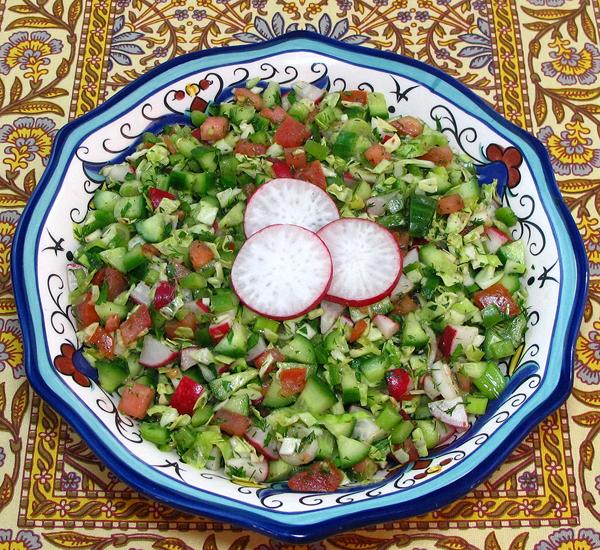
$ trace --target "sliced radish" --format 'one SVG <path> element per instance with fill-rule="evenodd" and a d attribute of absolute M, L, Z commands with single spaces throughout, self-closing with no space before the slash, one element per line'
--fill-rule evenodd
<path fill-rule="evenodd" d="M 448 399 L 430 402 L 428 406 L 432 415 L 439 420 L 450 426 L 463 429 L 467 428 L 469 424 L 465 408 L 461 396 L 450 400 Z"/>
<path fill-rule="evenodd" d="M 252 460 L 248 457 L 239 457 L 237 458 L 232 458 L 226 461 L 226 469 L 230 469 L 230 474 L 233 475 L 237 472 L 243 473 L 242 477 L 255 482 L 265 482 L 269 473 L 268 463 L 262 456 L 258 461 Z"/>
<path fill-rule="evenodd" d="M 502 246 L 510 241 L 510 237 L 502 231 L 497 228 L 492 226 L 485 229 L 486 241 L 486 247 L 489 252 L 493 254 Z"/>
<path fill-rule="evenodd" d="M 327 333 L 333 326 L 344 310 L 345 309 L 344 305 L 324 300 L 321 304 L 321 308 L 323 309 L 323 313 L 320 319 L 320 329 L 322 334 Z"/>
<path fill-rule="evenodd" d="M 403 265 L 405 269 L 408 265 L 410 265 L 419 261 L 419 248 L 417 247 L 412 247 L 406 254 L 403 259 Z"/>
<path fill-rule="evenodd" d="M 328 300 L 357 307 L 372 304 L 389 295 L 398 281 L 402 271 L 402 258 L 399 246 L 392 234 L 386 229 L 372 221 L 354 218 L 335 220 L 317 232 L 329 249 L 333 263 L 334 275 L 327 296 Z"/>
<path fill-rule="evenodd" d="M 452 355 L 459 345 L 462 345 L 463 350 L 477 341 L 478 331 L 477 327 L 448 325 L 446 326 L 439 339 L 439 350 L 446 358 Z"/>
<path fill-rule="evenodd" d="M 251 236 L 261 229 L 274 224 L 293 224 L 316 232 L 331 221 L 339 219 L 339 213 L 333 200 L 327 193 L 315 185 L 301 180 L 286 178 L 277 178 L 263 185 L 252 195 L 247 205 L 244 218 L 244 229 L 247 237 Z"/>
<path fill-rule="evenodd" d="M 219 315 L 211 325 L 209 325 L 209 334 L 212 339 L 215 343 L 219 342 L 229 331 L 231 329 L 236 312 L 232 310 Z"/>
<path fill-rule="evenodd" d="M 381 332 L 386 339 L 390 338 L 400 330 L 400 325 L 387 316 L 380 314 L 374 316 L 373 321 L 374 323 Z"/>
<path fill-rule="evenodd" d="M 275 460 L 279 458 L 279 454 L 277 448 L 277 441 L 274 437 L 256 426 L 252 426 L 245 432 L 245 437 L 250 444 L 258 451 L 267 458 L 271 460 Z"/>
<path fill-rule="evenodd" d="M 391 297 L 399 296 L 406 294 L 414 288 L 414 284 L 403 272 L 398 281 L 398 282 L 394 288 L 391 293 Z"/>
<path fill-rule="evenodd" d="M 328 250 L 323 241 L 314 233 L 296 225 L 273 225 L 258 232 L 245 242 L 238 254 L 232 268 L 231 275 L 232 287 L 242 302 L 249 308 L 264 316 L 279 320 L 295 318 L 313 309 L 321 300 L 329 287 L 332 276 L 332 261 Z"/>
<path fill-rule="evenodd" d="M 133 290 L 130 294 L 131 299 L 138 304 L 142 304 L 148 306 L 152 301 L 151 292 L 151 288 L 142 281 L 140 281 Z"/>
<path fill-rule="evenodd" d="M 251 348 L 247 353 L 246 357 L 246 361 L 250 362 L 255 360 L 259 356 L 267 349 L 267 345 L 263 337 L 260 336 L 256 345 Z"/>
<path fill-rule="evenodd" d="M 213 358 L 212 354 L 208 348 L 201 348 L 197 346 L 190 346 L 180 351 L 180 366 L 183 371 L 187 370 L 197 364 L 207 365 L 213 362 Z"/>
<path fill-rule="evenodd" d="M 443 397 L 445 399 L 453 399 L 459 396 L 459 388 L 455 382 L 453 374 L 448 365 L 440 361 L 438 361 L 431 366 L 431 376 L 435 387 Z"/>
<path fill-rule="evenodd" d="M 433 379 L 430 375 L 426 375 L 423 380 L 423 389 L 428 397 L 433 400 L 438 397 L 440 393 Z"/>
<path fill-rule="evenodd" d="M 158 368 L 166 365 L 174 361 L 178 356 L 178 352 L 170 348 L 163 343 L 152 336 L 148 334 L 144 337 L 139 363 L 144 366 L 151 368 Z"/>

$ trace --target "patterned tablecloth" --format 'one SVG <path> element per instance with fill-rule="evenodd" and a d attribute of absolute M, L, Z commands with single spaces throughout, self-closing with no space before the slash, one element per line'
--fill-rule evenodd
<path fill-rule="evenodd" d="M 423 60 L 462 81 L 513 122 L 533 132 L 546 144 L 562 191 L 585 240 L 591 267 L 591 289 L 577 346 L 575 387 L 569 402 L 535 429 L 493 476 L 466 497 L 433 513 L 334 537 L 309 546 L 364 550 L 396 546 L 409 548 L 579 550 L 600 549 L 600 40 L 600 3 L 591 0 L 304 0 L 0 0 L 0 518 L 0 549 L 33 550 L 40 548 L 133 548 L 276 549 L 283 545 L 273 540 L 201 517 L 193 517 L 142 497 L 115 478 L 94 456 L 60 416 L 30 391 L 24 372 L 21 333 L 16 317 L 9 271 L 10 246 L 17 220 L 48 159 L 54 134 L 66 121 L 87 112 L 148 69 L 187 51 L 261 41 L 295 29 L 307 29 L 351 43 L 398 52 Z"/>

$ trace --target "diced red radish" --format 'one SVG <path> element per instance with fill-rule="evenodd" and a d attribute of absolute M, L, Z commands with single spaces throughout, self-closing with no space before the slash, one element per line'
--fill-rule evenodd
<path fill-rule="evenodd" d="M 163 199 L 166 198 L 172 200 L 176 198 L 175 195 L 161 189 L 153 187 L 148 188 L 148 197 L 152 205 L 153 209 L 157 209 Z"/>
<path fill-rule="evenodd" d="M 344 310 L 346 306 L 325 300 L 321 301 L 321 308 L 323 309 L 323 313 L 320 319 L 320 330 L 322 334 L 328 333 L 333 326 Z"/>
<path fill-rule="evenodd" d="M 334 275 L 327 296 L 328 300 L 356 307 L 372 304 L 389 295 L 397 283 L 402 271 L 402 256 L 397 241 L 387 229 L 369 220 L 354 218 L 346 218 L 331 222 L 317 233 L 329 248 L 333 264 Z"/>
<path fill-rule="evenodd" d="M 386 380 L 388 392 L 390 396 L 399 401 L 411 397 L 407 395 L 411 384 L 411 378 L 406 370 L 399 368 L 390 370 L 386 374 Z"/>
<path fill-rule="evenodd" d="M 331 221 L 339 219 L 339 212 L 333 200 L 325 191 L 314 185 L 302 180 L 287 178 L 277 178 L 259 187 L 248 202 L 245 213 L 244 222 L 245 235 L 249 237 L 261 229 L 274 224 L 293 224 L 316 232 Z"/>
<path fill-rule="evenodd" d="M 184 371 L 199 363 L 206 365 L 212 361 L 212 354 L 208 348 L 201 348 L 197 346 L 190 346 L 180 351 L 180 368 Z"/>
<path fill-rule="evenodd" d="M 267 349 L 267 345 L 263 337 L 260 336 L 256 345 L 251 348 L 247 353 L 246 357 L 246 361 L 250 362 L 255 360 L 259 356 Z"/>
<path fill-rule="evenodd" d="M 258 451 L 267 458 L 271 460 L 275 460 L 279 458 L 279 454 L 277 448 L 277 440 L 273 436 L 262 430 L 256 426 L 252 426 L 245 432 L 245 437 L 250 444 Z"/>
<path fill-rule="evenodd" d="M 231 469 L 231 473 L 240 472 L 244 471 L 244 479 L 248 479 L 255 482 L 264 482 L 268 477 L 269 471 L 268 462 L 261 456 L 259 461 L 254 461 L 247 457 L 239 457 L 237 458 L 232 458 L 226 461 L 226 470 Z"/>
<path fill-rule="evenodd" d="M 180 414 L 184 414 L 193 415 L 195 406 L 197 401 L 206 389 L 199 383 L 187 376 L 183 376 L 179 382 L 175 391 L 171 397 L 170 406 L 174 407 Z"/>
<path fill-rule="evenodd" d="M 235 315 L 235 311 L 227 312 L 217 317 L 213 323 L 209 327 L 209 334 L 215 343 L 219 341 L 228 333 L 232 326 Z"/>
<path fill-rule="evenodd" d="M 366 204 L 367 208 L 367 213 L 371 216 L 382 216 L 385 212 L 385 206 L 390 197 L 383 195 L 379 195 L 377 196 L 371 197 L 367 200 Z"/>
<path fill-rule="evenodd" d="M 408 279 L 404 273 L 402 273 L 398 281 L 398 282 L 394 288 L 391 293 L 392 298 L 396 296 L 404 295 L 411 291 L 414 287 L 414 283 L 409 279 Z"/>
<path fill-rule="evenodd" d="M 439 420 L 450 426 L 462 429 L 468 428 L 469 424 L 465 408 L 461 396 L 453 399 L 448 399 L 430 402 L 428 406 L 432 415 Z"/>
<path fill-rule="evenodd" d="M 438 434 L 439 438 L 436 448 L 441 446 L 447 443 L 456 432 L 456 427 L 440 422 L 436 422 L 436 430 Z"/>
<path fill-rule="evenodd" d="M 410 265 L 419 261 L 419 247 L 412 247 L 406 254 L 403 259 L 403 265 L 405 269 L 408 265 Z"/>
<path fill-rule="evenodd" d="M 438 397 L 440 393 L 433 379 L 430 375 L 426 375 L 423 380 L 423 389 L 428 397 L 433 400 Z"/>
<path fill-rule="evenodd" d="M 200 316 L 210 312 L 210 310 L 208 306 L 204 304 L 201 300 L 195 300 L 197 301 L 192 300 L 192 301 L 187 302 L 183 305 L 182 309 L 184 309 L 196 315 Z"/>
<path fill-rule="evenodd" d="M 504 232 L 493 226 L 492 226 L 485 229 L 486 240 L 485 241 L 486 247 L 489 252 L 493 254 L 496 253 L 499 248 L 511 240 L 509 236 L 504 233 Z"/>
<path fill-rule="evenodd" d="M 296 93 L 296 97 L 300 99 L 306 99 L 313 102 L 317 101 L 325 94 L 325 90 L 319 88 L 310 83 L 302 81 L 297 81 L 293 86 Z"/>
<path fill-rule="evenodd" d="M 340 316 L 340 321 L 344 324 L 349 327 L 353 327 L 354 325 L 353 321 L 348 316 L 344 315 Z"/>
<path fill-rule="evenodd" d="M 152 335 L 148 334 L 144 337 L 142 349 L 140 356 L 139 363 L 145 367 L 154 368 L 162 367 L 176 360 L 178 356 L 178 352 L 170 348 L 160 341 L 155 338 Z"/>
<path fill-rule="evenodd" d="M 448 325 L 446 326 L 439 339 L 438 345 L 441 353 L 446 357 L 448 357 L 452 355 L 459 345 L 462 345 L 463 349 L 464 350 L 475 342 L 478 335 L 478 331 L 477 327 Z"/>
<path fill-rule="evenodd" d="M 443 397 L 445 399 L 454 399 L 460 395 L 459 390 L 454 378 L 453 374 L 448 365 L 440 361 L 438 361 L 431 366 L 430 368 L 432 380 L 435 387 Z"/>
<path fill-rule="evenodd" d="M 382 439 L 388 434 L 375 422 L 373 418 L 358 418 L 352 431 L 352 438 L 371 444 Z"/>
<path fill-rule="evenodd" d="M 386 340 L 390 338 L 400 330 L 400 325 L 387 316 L 380 314 L 374 315 L 373 321 L 376 326 L 381 332 Z"/>
<path fill-rule="evenodd" d="M 308 429 L 302 428 L 297 430 L 296 437 L 284 437 L 281 443 L 279 450 L 280 458 L 287 463 L 297 467 L 312 462 L 316 457 L 319 447 L 318 438 L 314 438 L 307 444 L 302 445 L 302 439 L 308 437 L 312 432 Z"/>
<path fill-rule="evenodd" d="M 232 287 L 242 302 L 249 308 L 264 316 L 279 320 L 289 319 L 300 316 L 314 308 L 321 300 L 329 287 L 333 272 L 330 254 L 322 240 L 315 233 L 295 225 L 272 225 L 256 233 L 246 241 L 240 250 L 233 265 L 231 273 Z"/>
<path fill-rule="evenodd" d="M 154 301 L 154 308 L 159 311 L 161 308 L 166 306 L 172 302 L 175 297 L 176 291 L 176 287 L 167 281 L 160 281 L 157 286 L 155 290 Z"/>
<path fill-rule="evenodd" d="M 289 166 L 282 160 L 276 159 L 271 160 L 273 173 L 275 174 L 276 178 L 292 178 L 293 175 Z"/>
<path fill-rule="evenodd" d="M 130 294 L 131 299 L 138 304 L 142 304 L 148 306 L 152 302 L 151 293 L 151 288 L 142 281 L 140 281 L 132 291 Z"/>

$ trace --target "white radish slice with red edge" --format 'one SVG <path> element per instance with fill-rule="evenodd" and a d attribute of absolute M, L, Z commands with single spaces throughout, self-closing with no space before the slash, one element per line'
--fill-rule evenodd
<path fill-rule="evenodd" d="M 398 281 L 402 271 L 402 257 L 398 243 L 389 231 L 376 223 L 365 219 L 348 218 L 333 221 L 317 233 L 325 243 L 331 255 L 333 263 L 333 278 L 327 296 L 328 300 L 356 307 L 366 306 L 379 301 L 390 294 Z"/>
<path fill-rule="evenodd" d="M 315 233 L 295 225 L 274 225 L 262 229 L 247 240 L 239 251 L 232 268 L 231 279 L 233 289 L 243 303 L 252 310 L 266 317 L 278 320 L 291 319 L 302 315 L 314 308 L 321 300 L 329 287 L 333 272 L 331 257 L 327 248 L 323 242 Z"/>
<path fill-rule="evenodd" d="M 247 203 L 244 219 L 244 228 L 247 238 L 264 228 L 276 224 L 288 224 L 297 225 L 315 232 L 334 220 L 339 219 L 339 212 L 333 200 L 325 191 L 310 183 L 300 180 L 289 178 L 278 178 L 260 186 Z"/>
<path fill-rule="evenodd" d="M 151 368 L 157 368 L 165 366 L 174 361 L 179 355 L 178 351 L 173 350 L 160 341 L 148 334 L 144 338 L 141 352 L 139 362 L 143 366 Z"/>

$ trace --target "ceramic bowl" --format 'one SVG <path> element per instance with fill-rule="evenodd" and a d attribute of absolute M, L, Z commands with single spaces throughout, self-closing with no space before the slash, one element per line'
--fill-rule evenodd
<path fill-rule="evenodd" d="M 22 216 L 12 251 L 12 274 L 26 353 L 26 370 L 33 388 L 78 431 L 89 446 L 116 475 L 149 497 L 177 507 L 256 530 L 287 541 L 308 541 L 367 524 L 424 513 L 460 497 L 491 474 L 531 429 L 565 400 L 571 388 L 574 344 L 582 314 L 587 281 L 586 260 L 579 233 L 559 193 L 546 152 L 535 138 L 508 122 L 460 83 L 422 63 L 388 53 L 365 49 L 304 32 L 295 32 L 271 42 L 199 52 L 173 59 L 135 81 L 98 108 L 66 125 L 57 135 L 49 164 Z M 505 392 L 461 439 L 408 467 L 389 472 L 386 478 L 376 484 L 350 487 L 331 494 L 302 494 L 290 492 L 284 484 L 262 487 L 236 485 L 219 473 L 194 469 L 142 440 L 136 423 L 118 413 L 114 398 L 98 386 L 95 373 L 78 350 L 66 283 L 66 267 L 77 244 L 72 233 L 72 224 L 83 220 L 95 189 L 101 184 L 100 168 L 106 163 L 118 162 L 135 146 L 144 130 L 158 130 L 163 124 L 186 120 L 191 107 L 202 110 L 210 101 L 231 98 L 231 89 L 251 77 L 276 80 L 286 87 L 296 80 L 304 80 L 332 90 L 363 89 L 384 91 L 392 114 L 410 113 L 444 129 L 452 145 L 474 159 L 482 184 L 497 179 L 504 203 L 510 205 L 520 218 L 512 237 L 525 239 L 529 269 L 524 283 L 529 291 L 529 328 L 524 345 L 506 368 L 512 376 Z"/>

